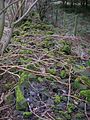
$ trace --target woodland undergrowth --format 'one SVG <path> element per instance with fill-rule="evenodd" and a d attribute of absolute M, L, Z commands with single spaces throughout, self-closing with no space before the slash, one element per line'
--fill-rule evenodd
<path fill-rule="evenodd" d="M 90 100 L 90 49 L 88 43 L 82 42 L 82 38 L 80 37 L 68 36 L 64 36 L 60 34 L 58 29 L 50 25 L 43 23 L 38 22 L 36 23 L 31 20 L 28 20 L 18 27 L 16 27 L 13 34 L 12 41 L 4 54 L 4 56 L 0 58 L 0 82 L 1 80 L 0 91 L 1 98 L 0 101 L 0 119 L 8 118 L 13 116 L 13 119 L 17 119 L 18 117 L 23 120 L 23 119 L 34 120 L 89 120 L 90 116 L 90 104 L 89 106 Z M 84 48 L 86 50 L 86 54 L 88 58 L 83 59 L 81 55 Z M 8 116 L 7 111 L 4 115 L 4 112 L 8 109 L 7 105 L 9 104 L 10 111 L 8 110 L 10 114 Z M 14 111 L 10 112 L 12 108 Z"/>

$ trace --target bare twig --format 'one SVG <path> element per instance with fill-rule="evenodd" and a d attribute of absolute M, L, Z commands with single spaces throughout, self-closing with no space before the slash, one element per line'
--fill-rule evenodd
<path fill-rule="evenodd" d="M 26 17 L 34 6 L 38 1 L 39 0 L 36 0 L 29 8 L 24 14 L 22 17 L 20 17 L 17 21 L 13 22 L 13 25 L 15 25 L 21 21 L 22 19 Z"/>
<path fill-rule="evenodd" d="M 7 109 L 7 108 L 11 106 L 7 105 L 3 105 L 5 106 L 0 107 L 0 111 Z"/>
<path fill-rule="evenodd" d="M 29 111 L 33 114 L 38 118 L 41 120 L 49 120 L 44 118 L 43 118 L 38 115 L 32 110 L 30 105 L 29 104 L 28 102 Z"/>
<path fill-rule="evenodd" d="M 87 114 L 87 104 L 85 102 L 84 107 L 85 115 L 87 119 L 88 120 L 90 120 Z"/>
<path fill-rule="evenodd" d="M 79 101 L 86 102 L 87 104 L 87 101 L 79 98 L 73 95 L 70 95 L 70 97 Z M 68 97 L 68 94 L 63 94 L 63 95 Z"/>
<path fill-rule="evenodd" d="M 68 84 L 69 84 L 68 88 L 69 86 L 68 91 L 68 98 L 67 105 L 69 105 L 71 92 L 71 78 L 72 68 L 72 64 L 70 67 L 69 75 Z"/>
<path fill-rule="evenodd" d="M 17 0 L 11 3 L 3 9 L 0 13 L 0 15 L 4 12 L 11 6 L 21 0 Z"/>
<path fill-rule="evenodd" d="M 4 94 L 3 92 L 0 98 L 0 105 L 4 100 Z"/>
<path fill-rule="evenodd" d="M 20 76 L 16 74 L 14 74 L 14 73 L 9 71 L 11 68 L 4 70 L 6 69 L 1 68 L 1 70 L 5 71 L 4 72 L 0 74 L 0 75 L 4 75 L 5 73 L 9 73 L 10 74 L 18 77 L 19 79 L 20 77 Z"/>
<path fill-rule="evenodd" d="M 2 68 L 15 68 L 20 70 L 24 70 L 25 71 L 33 74 L 39 76 L 40 75 L 41 76 L 48 77 L 49 76 L 55 79 L 58 83 L 68 86 L 68 84 L 63 82 L 61 82 L 61 78 L 57 76 L 55 76 L 49 73 L 44 73 L 44 74 L 41 72 L 36 71 L 32 70 L 19 66 L 2 66 Z"/>
<path fill-rule="evenodd" d="M 18 13 L 23 5 L 25 1 L 26 0 L 23 0 L 20 6 L 17 10 L 14 16 L 13 21 L 15 21 L 18 14 Z"/>

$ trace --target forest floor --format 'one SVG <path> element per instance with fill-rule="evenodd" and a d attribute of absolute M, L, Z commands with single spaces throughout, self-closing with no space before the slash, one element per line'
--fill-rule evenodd
<path fill-rule="evenodd" d="M 0 120 L 89 120 L 90 118 L 90 61 L 90 42 L 88 36 L 87 38 L 78 36 L 77 37 L 73 36 L 65 36 L 59 33 L 60 29 L 56 28 L 55 29 L 52 25 L 48 25 L 43 23 L 34 23 L 30 21 L 27 21 L 20 26 L 15 28 L 13 35 L 12 40 L 4 54 L 4 56 L 0 57 Z"/>

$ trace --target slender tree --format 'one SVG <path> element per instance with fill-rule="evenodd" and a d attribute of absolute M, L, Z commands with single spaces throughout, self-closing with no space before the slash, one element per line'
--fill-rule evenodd
<path fill-rule="evenodd" d="M 0 16 L 0 40 L 1 38 L 3 33 L 5 20 L 5 13 L 3 12 Z M 0 0 L 0 12 L 3 8 L 4 10 L 4 3 L 5 5 L 4 0 Z"/>

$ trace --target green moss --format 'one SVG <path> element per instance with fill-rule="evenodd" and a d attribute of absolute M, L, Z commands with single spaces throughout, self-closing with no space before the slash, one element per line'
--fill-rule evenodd
<path fill-rule="evenodd" d="M 65 78 L 67 75 L 66 71 L 65 70 L 61 70 L 60 74 L 61 78 Z"/>
<path fill-rule="evenodd" d="M 25 32 L 25 34 L 24 32 L 22 36 L 25 37 L 27 37 L 31 34 L 29 32 Z M 25 31 L 26 31 L 26 30 L 25 29 Z"/>
<path fill-rule="evenodd" d="M 90 78 L 86 76 L 81 76 L 81 82 L 83 83 L 90 88 Z"/>
<path fill-rule="evenodd" d="M 54 40 L 50 37 L 46 37 L 44 41 L 52 41 Z"/>
<path fill-rule="evenodd" d="M 53 35 L 55 33 L 52 31 L 48 31 L 47 34 L 49 35 Z"/>
<path fill-rule="evenodd" d="M 21 39 L 19 38 L 15 38 L 16 43 L 17 42 L 21 42 Z"/>
<path fill-rule="evenodd" d="M 88 67 L 89 65 L 90 67 L 90 60 L 89 60 L 86 62 Z"/>
<path fill-rule="evenodd" d="M 74 104 L 70 103 L 67 107 L 67 111 L 68 113 L 72 113 L 75 107 Z"/>
<path fill-rule="evenodd" d="M 80 92 L 80 96 L 82 96 L 86 97 L 86 99 L 89 103 L 90 101 L 90 89 L 86 90 L 81 90 Z"/>
<path fill-rule="evenodd" d="M 18 84 L 21 86 L 26 80 L 27 82 L 30 76 L 30 74 L 25 72 L 22 72 L 20 76 L 20 78 L 18 82 Z"/>
<path fill-rule="evenodd" d="M 57 105 L 58 104 L 61 102 L 61 96 L 57 95 L 54 97 L 54 101 Z"/>
<path fill-rule="evenodd" d="M 23 112 L 24 119 L 25 117 L 26 119 L 30 117 L 32 114 L 31 112 Z"/>
<path fill-rule="evenodd" d="M 82 70 L 85 69 L 85 66 L 81 65 L 78 65 L 78 69 Z"/>
<path fill-rule="evenodd" d="M 22 50 L 21 49 L 20 54 L 32 54 L 34 52 L 31 50 Z"/>
<path fill-rule="evenodd" d="M 24 31 L 28 31 L 30 28 L 30 26 L 24 26 L 23 29 Z"/>
<path fill-rule="evenodd" d="M 74 84 L 72 85 L 74 89 L 79 89 L 80 87 L 80 81 L 76 80 L 72 83 Z"/>
<path fill-rule="evenodd" d="M 12 35 L 12 37 L 17 36 L 21 35 L 20 34 L 20 31 L 19 30 L 15 30 Z"/>
<path fill-rule="evenodd" d="M 56 118 L 56 120 L 64 120 L 61 118 Z"/>
<path fill-rule="evenodd" d="M 55 75 L 56 73 L 56 69 L 54 68 L 50 68 L 48 71 L 49 73 Z"/>
<path fill-rule="evenodd" d="M 37 24 L 33 24 L 33 28 L 35 29 L 46 30 L 51 30 L 53 28 L 51 26 L 44 23 L 39 23 Z"/>
<path fill-rule="evenodd" d="M 27 63 L 31 62 L 33 60 L 30 58 L 20 58 L 20 63 L 24 64 Z"/>
<path fill-rule="evenodd" d="M 15 90 L 16 96 L 16 109 L 22 111 L 26 110 L 28 106 L 26 102 L 22 92 L 19 85 L 17 85 Z"/>
<path fill-rule="evenodd" d="M 43 82 L 43 78 L 39 77 L 38 76 L 38 81 L 41 82 Z"/>
<path fill-rule="evenodd" d="M 87 87 L 85 84 L 82 83 L 84 83 L 82 79 L 82 76 L 80 76 L 76 78 L 72 85 L 73 89 L 83 90 L 88 88 Z"/>
<path fill-rule="evenodd" d="M 90 89 L 90 78 L 86 76 L 79 76 L 79 78 L 78 76 L 76 80 L 80 81 L 81 83 L 89 87 Z"/>
<path fill-rule="evenodd" d="M 62 49 L 62 52 L 67 53 L 65 54 L 70 54 L 71 53 L 71 49 L 69 45 L 64 45 Z"/>
<path fill-rule="evenodd" d="M 83 119 L 84 115 L 84 114 L 80 112 L 75 115 L 76 119 L 77 120 L 85 120 Z"/>
<path fill-rule="evenodd" d="M 71 54 L 71 43 L 63 40 L 62 39 L 61 44 L 62 44 L 61 51 L 68 55 Z"/>
<path fill-rule="evenodd" d="M 27 82 L 30 75 L 31 74 L 25 73 L 27 72 L 23 72 L 19 74 L 22 74 L 20 76 L 20 80 L 19 78 L 18 84 L 15 89 L 16 97 L 16 109 L 22 111 L 26 110 L 28 106 L 23 94 L 23 93 L 21 89 L 21 85 L 22 87 L 23 83 Z"/>
<path fill-rule="evenodd" d="M 64 114 L 66 119 L 69 120 L 71 120 L 71 115 L 66 112 L 65 114 Z"/>
<path fill-rule="evenodd" d="M 45 38 L 41 45 L 41 47 L 50 49 L 51 47 L 55 46 L 55 41 L 50 37 L 46 37 L 48 38 Z"/>
<path fill-rule="evenodd" d="M 26 27 L 24 26 L 28 27 L 29 26 L 30 28 L 31 22 L 27 20 L 27 21 L 22 24 L 21 27 L 22 28 Z"/>

